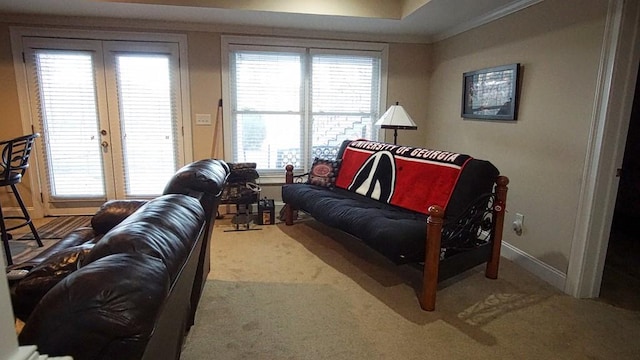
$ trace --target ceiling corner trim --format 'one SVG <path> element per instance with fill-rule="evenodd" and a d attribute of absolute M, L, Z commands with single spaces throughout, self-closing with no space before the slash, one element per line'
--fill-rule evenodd
<path fill-rule="evenodd" d="M 512 14 L 529 7 L 537 4 L 545 0 L 520 0 L 502 7 L 478 17 L 468 22 L 460 24 L 445 31 L 435 35 L 433 37 L 434 42 L 438 42 L 486 24 Z"/>
<path fill-rule="evenodd" d="M 403 0 L 402 3 L 400 13 L 401 11 L 401 17 L 402 19 L 412 14 L 417 10 L 431 1 L 432 0 Z"/>

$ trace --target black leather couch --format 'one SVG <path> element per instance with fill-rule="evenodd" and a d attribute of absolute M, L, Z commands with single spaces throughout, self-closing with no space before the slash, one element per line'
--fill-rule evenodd
<path fill-rule="evenodd" d="M 92 219 L 91 227 L 77 229 L 33 261 L 20 266 L 32 267 L 30 273 L 11 287 L 14 313 L 26 323 L 19 335 L 20 345 L 37 345 L 40 352 L 52 356 L 71 355 L 75 360 L 92 359 L 179 359 L 185 334 L 193 323 L 198 303 L 209 269 L 210 241 L 217 209 L 229 172 L 227 164 L 219 160 L 208 159 L 192 163 L 179 170 L 167 184 L 164 195 L 150 201 L 118 200 L 105 203 Z"/>

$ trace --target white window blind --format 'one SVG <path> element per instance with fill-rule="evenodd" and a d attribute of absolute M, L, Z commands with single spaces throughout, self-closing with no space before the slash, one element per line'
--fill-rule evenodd
<path fill-rule="evenodd" d="M 110 150 L 121 155 L 120 166 L 124 175 L 124 196 L 129 197 L 157 196 L 162 193 L 165 185 L 177 168 L 179 162 L 177 118 L 175 106 L 177 97 L 172 82 L 175 76 L 170 55 L 161 53 L 111 52 L 118 104 L 118 118 L 111 119 L 113 123 L 119 124 L 119 142 L 122 149 L 117 151 L 100 132 L 109 128 L 100 126 L 96 88 L 101 85 L 96 83 L 95 52 L 84 50 L 35 49 L 33 53 L 36 79 L 33 83 L 37 86 L 41 127 L 45 144 L 42 148 L 48 171 L 47 183 L 52 199 L 84 198 L 104 198 L 106 194 L 103 153 Z"/>
<path fill-rule="evenodd" d="M 312 81 L 311 92 L 312 126 L 309 135 L 311 137 L 312 157 L 335 158 L 335 153 L 343 140 L 364 138 L 369 139 L 375 139 L 374 123 L 378 116 L 379 100 L 380 61 L 379 57 L 366 56 L 312 53 Z"/>
<path fill-rule="evenodd" d="M 98 124 L 93 61 L 93 53 L 89 51 L 43 50 L 33 52 L 37 69 L 39 90 L 41 128 L 45 131 L 43 140 L 49 144 L 39 148 L 45 150 L 44 156 L 49 166 L 47 183 L 52 197 L 67 197 L 82 196 L 99 197 L 105 195 L 101 156 L 100 139 L 98 135 Z"/>
<path fill-rule="evenodd" d="M 175 110 L 172 105 L 176 103 L 171 84 L 172 73 L 169 56 L 162 54 L 124 54 L 115 54 L 122 146 L 123 168 L 125 178 L 125 190 L 127 196 L 147 196 L 162 193 L 164 187 L 177 168 L 177 148 Z"/>
<path fill-rule="evenodd" d="M 314 157 L 334 158 L 343 140 L 360 138 L 377 139 L 377 131 L 374 124 L 380 112 L 382 65 L 382 51 L 374 51 L 324 49 L 309 47 L 284 48 L 272 46 L 240 45 L 229 46 L 229 93 L 231 108 L 233 162 L 255 162 L 262 175 L 281 175 L 285 165 L 292 164 L 299 170 L 308 170 Z"/>
<path fill-rule="evenodd" d="M 188 85 L 183 79 L 187 69 L 185 36 L 139 34 L 130 35 L 138 41 L 125 40 L 130 33 L 51 31 L 52 36 L 42 36 L 42 30 L 21 32 L 21 49 L 24 55 L 24 85 L 28 96 L 24 106 L 29 108 L 34 131 L 43 135 L 36 144 L 34 163 L 41 178 L 40 192 L 44 212 L 48 215 L 61 215 L 90 213 L 105 200 L 135 198 L 152 198 L 161 194 L 168 180 L 183 163 L 191 161 L 192 151 L 190 122 L 182 119 L 189 114 Z"/>
<path fill-rule="evenodd" d="M 234 139 L 233 144 L 234 162 L 255 162 L 259 169 L 276 169 L 277 156 L 281 149 L 300 149 L 301 145 L 302 94 L 303 90 L 302 72 L 304 67 L 302 54 L 293 52 L 247 51 L 233 52 L 231 65 L 233 79 L 232 83 L 233 129 Z"/>

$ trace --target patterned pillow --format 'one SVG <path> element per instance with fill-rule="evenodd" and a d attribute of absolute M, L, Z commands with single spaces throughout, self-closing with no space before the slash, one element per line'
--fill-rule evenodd
<path fill-rule="evenodd" d="M 326 187 L 333 187 L 337 176 L 340 164 L 340 161 L 335 160 L 331 160 L 321 159 L 316 157 L 313 162 L 308 178 L 308 183 L 314 185 Z"/>

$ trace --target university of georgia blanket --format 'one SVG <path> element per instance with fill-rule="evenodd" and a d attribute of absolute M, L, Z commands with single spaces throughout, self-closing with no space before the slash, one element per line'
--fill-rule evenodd
<path fill-rule="evenodd" d="M 429 206 L 438 205 L 446 209 L 449 200 L 462 170 L 471 157 L 467 155 L 443 151 L 395 145 L 363 140 L 357 140 L 351 142 L 345 149 L 336 181 L 336 186 L 374 199 L 422 213 L 427 215 Z"/>

